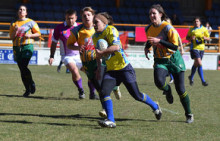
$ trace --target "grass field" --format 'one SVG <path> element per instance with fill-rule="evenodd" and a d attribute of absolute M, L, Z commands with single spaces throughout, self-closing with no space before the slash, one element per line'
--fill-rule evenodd
<path fill-rule="evenodd" d="M 153 81 L 153 70 L 145 69 L 136 69 L 137 79 L 139 85 L 139 89 L 143 92 L 149 94 L 152 99 L 159 102 L 163 111 L 163 115 L 161 121 L 156 121 L 154 115 L 149 107 L 141 103 L 135 101 L 128 93 L 123 84 L 121 86 L 122 98 L 119 102 L 112 93 L 112 96 L 117 127 L 113 129 L 100 128 L 96 122 L 101 119 L 98 115 L 98 112 L 101 108 L 100 102 L 96 100 L 89 100 L 88 95 L 87 78 L 82 72 L 83 82 L 87 95 L 86 99 L 82 100 L 78 100 L 78 92 L 71 80 L 71 75 L 65 73 L 65 68 L 63 67 L 61 73 L 56 73 L 56 67 L 44 66 L 30 66 L 37 90 L 35 94 L 27 98 L 22 97 L 24 90 L 17 65 L 1 65 L 0 66 L 0 140 L 9 141 L 21 140 L 32 141 L 71 141 L 82 140 L 86 141 L 91 140 L 120 141 L 159 140 L 190 140 L 219 141 L 220 139 L 220 78 L 220 71 L 205 71 L 204 74 L 209 84 L 209 87 L 202 87 L 198 74 L 196 74 L 193 87 L 189 85 L 187 78 L 190 72 L 188 69 L 185 74 L 186 88 L 190 96 L 192 110 L 194 114 L 195 122 L 191 124 L 184 123 L 185 119 L 184 112 L 173 84 L 171 84 L 173 91 L 174 99 L 174 103 L 171 105 L 167 103 L 161 91 L 156 88 Z"/>

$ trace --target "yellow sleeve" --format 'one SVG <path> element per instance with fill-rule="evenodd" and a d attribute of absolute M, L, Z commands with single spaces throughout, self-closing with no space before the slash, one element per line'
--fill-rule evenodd
<path fill-rule="evenodd" d="M 76 38 L 72 32 L 71 30 L 71 35 L 69 37 L 67 41 L 67 46 L 72 45 L 76 42 Z"/>
<path fill-rule="evenodd" d="M 168 41 L 172 43 L 177 46 L 179 45 L 179 43 L 178 32 L 173 28 L 171 28 L 168 33 Z"/>
<path fill-rule="evenodd" d="M 10 28 L 9 33 L 11 37 L 12 32 L 13 34 L 14 28 L 14 23 L 10 25 Z"/>
<path fill-rule="evenodd" d="M 191 37 L 192 35 L 192 29 L 190 28 L 187 34 L 188 37 Z"/>
<path fill-rule="evenodd" d="M 205 27 L 204 30 L 205 28 L 204 35 L 204 36 L 209 38 L 210 36 L 207 29 Z"/>
<path fill-rule="evenodd" d="M 106 33 L 110 36 L 107 36 L 107 40 L 109 41 L 110 45 L 120 45 L 120 39 L 118 30 L 114 27 L 112 26 L 107 32 L 109 33 Z"/>
<path fill-rule="evenodd" d="M 32 32 L 35 33 L 39 33 L 41 35 L 40 29 L 37 23 L 36 22 L 32 28 Z"/>

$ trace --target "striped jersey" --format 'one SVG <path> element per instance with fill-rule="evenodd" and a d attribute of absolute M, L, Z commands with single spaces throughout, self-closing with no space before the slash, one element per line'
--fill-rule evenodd
<path fill-rule="evenodd" d="M 122 69 L 129 64 L 129 61 L 128 61 L 124 52 L 122 48 L 122 45 L 120 39 L 118 30 L 113 26 L 111 25 L 107 25 L 103 32 L 99 33 L 95 33 L 92 37 L 93 38 L 93 42 L 96 48 L 96 45 L 99 39 L 105 39 L 108 43 L 109 46 L 116 45 L 118 45 L 120 47 L 119 51 L 112 53 L 110 59 L 106 60 L 107 71 L 117 70 L 121 70 Z"/>
<path fill-rule="evenodd" d="M 81 25 L 80 25 L 76 27 L 71 30 L 71 33 L 67 41 L 67 45 L 74 44 L 74 43 L 78 43 L 79 46 L 85 45 L 85 50 L 84 52 L 80 54 L 81 60 L 82 62 L 86 62 L 91 61 L 96 59 L 94 44 L 93 44 L 91 36 L 95 33 L 94 27 L 90 28 L 91 29 L 86 29 L 82 23 Z"/>
<path fill-rule="evenodd" d="M 27 18 L 24 20 L 19 20 L 11 24 L 10 29 L 10 34 L 14 31 L 16 24 L 18 27 L 17 35 L 13 41 L 13 46 L 19 46 L 28 44 L 32 44 L 34 43 L 34 39 L 30 38 L 28 38 L 24 37 L 26 33 L 29 34 L 33 33 L 37 33 L 41 34 L 40 31 L 38 24 L 34 21 L 31 19 Z"/>
<path fill-rule="evenodd" d="M 58 25 L 57 25 L 55 29 L 54 30 L 52 38 L 52 41 L 57 43 L 59 40 L 60 46 L 60 55 L 63 56 L 70 56 L 79 54 L 79 51 L 77 50 L 72 50 L 67 48 L 67 41 L 70 35 L 70 30 L 71 30 L 78 25 L 76 24 L 78 23 L 73 23 L 75 24 L 71 27 L 68 26 L 66 22 L 63 23 Z M 77 44 L 76 45 L 77 47 Z"/>
<path fill-rule="evenodd" d="M 205 46 L 204 38 L 202 37 L 206 36 L 204 37 L 209 37 L 209 34 L 207 28 L 206 28 L 203 26 L 202 26 L 198 28 L 193 27 L 189 29 L 191 30 L 189 30 L 187 36 L 191 37 L 194 36 L 196 37 L 196 39 L 192 41 L 191 42 L 191 49 L 202 50 L 204 50 Z"/>
<path fill-rule="evenodd" d="M 179 37 L 178 33 L 172 25 L 171 25 L 167 22 L 163 21 L 159 26 L 155 26 L 152 24 L 151 24 L 145 28 L 145 30 L 147 38 L 150 37 L 156 37 L 163 40 L 167 41 L 174 44 L 174 45 L 179 46 Z M 166 47 L 161 44 L 157 44 L 159 45 L 153 46 L 154 56 L 154 58 L 170 58 L 172 54 L 176 53 L 175 52 L 175 51 L 170 49 Z"/>

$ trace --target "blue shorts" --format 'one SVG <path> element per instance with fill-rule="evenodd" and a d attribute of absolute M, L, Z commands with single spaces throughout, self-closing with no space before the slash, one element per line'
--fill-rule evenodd
<path fill-rule="evenodd" d="M 132 66 L 130 65 L 132 64 L 128 64 L 126 67 L 120 70 L 114 71 L 109 71 L 105 72 L 103 80 L 109 79 L 112 80 L 116 80 L 116 86 L 119 86 L 121 82 L 126 83 L 131 83 L 136 82 L 136 75 L 134 70 Z"/>
<path fill-rule="evenodd" d="M 190 54 L 192 59 L 197 58 L 201 58 L 202 60 L 204 53 L 204 51 L 198 50 L 196 50 L 192 49 L 191 51 L 190 49 Z"/>

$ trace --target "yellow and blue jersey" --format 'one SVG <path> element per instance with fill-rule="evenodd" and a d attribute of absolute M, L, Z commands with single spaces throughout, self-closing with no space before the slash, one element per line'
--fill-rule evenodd
<path fill-rule="evenodd" d="M 10 33 L 11 35 L 14 30 L 16 25 L 18 26 L 18 28 L 17 35 L 13 41 L 13 46 L 19 46 L 23 45 L 32 44 L 34 43 L 34 39 L 30 38 L 23 37 L 25 36 L 25 34 L 37 33 L 41 34 L 40 31 L 38 24 L 34 21 L 32 19 L 26 18 L 27 19 L 20 21 L 22 20 L 19 20 L 11 24 L 10 29 Z"/>
<path fill-rule="evenodd" d="M 198 28 L 193 27 L 191 28 L 190 29 L 187 35 L 188 36 L 190 37 L 195 36 L 196 38 L 196 40 L 193 40 L 191 43 L 191 49 L 200 50 L 204 50 L 205 47 L 204 36 L 207 37 L 209 37 L 209 34 L 207 29 L 203 26 L 202 26 Z"/>
<path fill-rule="evenodd" d="M 118 70 L 120 70 L 127 66 L 128 63 L 129 65 L 129 61 L 128 61 L 124 52 L 122 48 L 122 45 L 120 39 L 118 30 L 113 26 L 111 25 L 107 25 L 103 32 L 99 33 L 96 33 L 92 36 L 93 42 L 96 48 L 97 41 L 100 39 L 105 39 L 108 43 L 109 46 L 116 45 L 118 45 L 120 47 L 119 51 L 112 53 L 110 59 L 106 60 L 107 71 Z"/>
<path fill-rule="evenodd" d="M 178 33 L 172 25 L 171 25 L 167 22 L 163 21 L 159 26 L 155 26 L 151 24 L 152 25 L 147 26 L 145 30 L 147 38 L 150 37 L 155 37 L 169 42 L 175 44 L 173 45 L 179 46 L 179 39 Z M 156 45 L 158 46 L 153 46 L 154 56 L 154 58 L 170 58 L 175 52 L 175 51 L 170 49 L 166 47 L 161 44 Z"/>
<path fill-rule="evenodd" d="M 86 29 L 82 23 L 81 25 L 80 25 L 76 27 L 71 30 L 71 33 L 67 41 L 67 46 L 71 44 L 73 44 L 77 42 L 79 46 L 85 45 L 86 47 L 85 46 L 85 50 L 84 52 L 80 54 L 82 62 L 86 62 L 91 61 L 96 59 L 95 50 L 94 44 L 93 44 L 91 36 L 95 33 L 95 31 L 93 27 L 89 29 Z"/>

